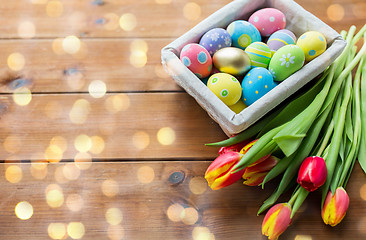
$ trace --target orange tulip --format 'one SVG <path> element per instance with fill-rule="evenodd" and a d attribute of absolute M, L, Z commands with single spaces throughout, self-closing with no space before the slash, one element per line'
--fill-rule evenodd
<path fill-rule="evenodd" d="M 338 187 L 336 190 L 334 196 L 331 191 L 329 191 L 324 203 L 323 208 L 321 213 L 324 223 L 329 225 L 333 227 L 340 223 L 346 214 L 347 210 L 349 206 L 349 198 L 347 193 L 343 187 Z"/>
<path fill-rule="evenodd" d="M 288 203 L 281 203 L 274 205 L 266 214 L 262 224 L 262 234 L 268 237 L 268 239 L 272 240 L 276 240 L 287 228 L 290 225 L 291 221 L 291 205 Z"/>
<path fill-rule="evenodd" d="M 267 155 L 265 159 L 262 158 L 257 161 L 249 166 L 245 168 L 245 171 L 242 177 L 245 179 L 244 184 L 250 186 L 256 186 L 260 185 L 263 181 L 265 177 L 272 168 L 278 163 L 279 159 L 273 156 Z"/>

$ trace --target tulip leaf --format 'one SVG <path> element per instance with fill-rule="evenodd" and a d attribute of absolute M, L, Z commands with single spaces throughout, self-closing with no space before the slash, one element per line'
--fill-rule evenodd
<path fill-rule="evenodd" d="M 361 111 L 361 134 L 360 145 L 358 155 L 358 161 L 361 167 L 365 173 L 366 175 L 366 61 L 365 61 L 362 69 L 361 86 L 361 105 L 360 103 Z"/>
<path fill-rule="evenodd" d="M 295 214 L 305 200 L 309 193 L 307 190 L 301 187 L 300 187 L 298 191 L 300 191 L 299 192 L 294 203 L 292 207 L 291 216 L 291 220 Z"/>
<path fill-rule="evenodd" d="M 273 139 L 277 144 L 279 147 L 287 157 L 294 153 L 297 150 L 305 136 L 307 135 L 305 134 L 298 134 L 294 135 L 286 135 L 273 138 Z"/>

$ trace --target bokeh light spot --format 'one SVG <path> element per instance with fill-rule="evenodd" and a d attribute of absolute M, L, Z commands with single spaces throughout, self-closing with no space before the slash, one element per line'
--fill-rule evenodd
<path fill-rule="evenodd" d="M 7 63 L 9 68 L 14 71 L 19 71 L 23 69 L 25 65 L 25 58 L 21 53 L 15 52 L 10 54 L 7 59 Z"/>
<path fill-rule="evenodd" d="M 132 138 L 132 142 L 136 149 L 142 150 L 146 148 L 150 143 L 150 138 L 148 134 L 146 132 L 142 131 L 139 131 L 135 133 Z"/>
<path fill-rule="evenodd" d="M 194 227 L 192 234 L 193 240 L 215 240 L 215 236 L 210 231 L 207 227 Z"/>
<path fill-rule="evenodd" d="M 32 94 L 30 90 L 28 88 L 24 87 L 19 87 L 21 88 L 18 88 L 14 91 L 12 96 L 15 103 L 20 106 L 25 106 L 29 104 L 31 102 L 32 98 Z"/>
<path fill-rule="evenodd" d="M 5 172 L 5 176 L 8 182 L 13 183 L 17 183 L 21 181 L 23 175 L 22 170 L 19 166 L 12 165 L 7 167 Z"/>
<path fill-rule="evenodd" d="M 36 33 L 36 29 L 34 23 L 30 21 L 22 21 L 18 26 L 18 33 L 19 37 L 29 39 L 34 37 Z"/>
<path fill-rule="evenodd" d="M 107 90 L 106 84 L 103 81 L 99 80 L 93 80 L 89 85 L 88 90 L 90 95 L 95 98 L 100 98 L 104 96 L 106 94 Z"/>
<path fill-rule="evenodd" d="M 327 9 L 327 15 L 330 20 L 336 22 L 342 20 L 344 17 L 344 9 L 342 5 L 338 4 L 331 4 Z"/>
<path fill-rule="evenodd" d="M 105 216 L 105 217 L 107 221 L 110 225 L 117 225 L 121 223 L 123 219 L 123 215 L 119 208 L 110 208 L 106 211 Z"/>
<path fill-rule="evenodd" d="M 141 39 L 136 39 L 131 42 L 130 47 L 131 52 L 136 51 L 141 51 L 146 53 L 148 50 L 148 46 L 146 42 L 147 41 L 145 41 Z"/>
<path fill-rule="evenodd" d="M 52 208 L 57 208 L 63 205 L 64 201 L 64 196 L 62 190 L 60 186 L 56 184 L 52 184 L 48 185 L 45 191 L 47 204 Z"/>
<path fill-rule="evenodd" d="M 113 95 L 108 97 L 105 102 L 105 106 L 108 112 L 115 114 L 116 113 L 120 111 L 126 111 L 130 106 L 130 100 L 127 94 L 119 94 L 117 95 Z"/>
<path fill-rule="evenodd" d="M 85 228 L 83 223 L 79 222 L 70 222 L 67 226 L 67 232 L 69 236 L 73 239 L 80 239 L 84 236 L 85 232 Z"/>
<path fill-rule="evenodd" d="M 66 225 L 62 223 L 50 223 L 48 226 L 48 234 L 50 238 L 55 239 L 64 239 L 66 234 Z"/>
<path fill-rule="evenodd" d="M 63 11 L 63 5 L 60 1 L 56 0 L 50 0 L 47 4 L 46 8 L 46 12 L 49 17 L 60 17 L 62 15 Z"/>
<path fill-rule="evenodd" d="M 294 239 L 295 240 L 312 240 L 312 237 L 309 235 L 296 235 Z"/>
<path fill-rule="evenodd" d="M 33 209 L 32 205 L 28 202 L 26 201 L 22 201 L 17 204 L 15 208 L 15 213 L 18 218 L 22 220 L 26 220 L 31 218 L 33 214 Z"/>
<path fill-rule="evenodd" d="M 140 50 L 134 50 L 136 51 L 132 51 L 130 57 L 130 62 L 133 67 L 137 68 L 141 68 L 145 66 L 147 62 L 147 56 L 145 52 Z"/>
<path fill-rule="evenodd" d="M 154 1 L 158 4 L 169 4 L 173 1 L 171 0 L 156 0 Z"/>
<path fill-rule="evenodd" d="M 119 16 L 117 14 L 113 13 L 108 13 L 104 15 L 105 22 L 106 21 L 103 26 L 105 30 L 112 31 L 118 29 L 119 25 Z"/>
<path fill-rule="evenodd" d="M 90 154 L 85 152 L 80 152 L 76 154 L 74 158 L 75 166 L 81 170 L 85 170 L 90 168 L 92 164 L 92 158 Z"/>
<path fill-rule="evenodd" d="M 52 144 L 48 146 L 45 152 L 45 158 L 50 162 L 55 163 L 60 162 L 63 156 L 63 152 L 58 145 L 56 145 Z"/>
<path fill-rule="evenodd" d="M 91 109 L 91 105 L 90 104 L 87 100 L 83 99 L 79 99 L 73 104 L 72 108 L 69 113 L 69 117 L 71 122 L 75 124 L 84 124 L 88 117 L 88 115 Z"/>
<path fill-rule="evenodd" d="M 192 193 L 196 194 L 197 195 L 204 193 L 207 189 L 207 184 L 206 180 L 202 177 L 194 177 L 190 180 L 189 185 L 189 187 Z"/>
<path fill-rule="evenodd" d="M 114 180 L 110 179 L 106 179 L 102 184 L 102 191 L 104 195 L 108 197 L 112 197 L 116 196 L 119 192 L 119 187 L 118 183 Z"/>
<path fill-rule="evenodd" d="M 50 142 L 50 145 L 54 145 L 58 146 L 61 151 L 64 152 L 67 150 L 67 141 L 64 137 L 60 136 L 56 136 L 52 138 Z"/>
<path fill-rule="evenodd" d="M 90 137 L 84 134 L 80 134 L 82 135 L 78 135 L 75 139 L 74 144 L 75 149 L 79 151 L 80 152 L 86 152 L 90 150 L 92 146 L 92 142 Z"/>
<path fill-rule="evenodd" d="M 184 207 L 178 203 L 177 203 L 170 205 L 167 210 L 167 215 L 170 220 L 174 222 L 179 222 L 181 219 L 181 215 L 184 209 Z"/>
<path fill-rule="evenodd" d="M 52 48 L 55 54 L 60 55 L 65 54 L 65 52 L 63 48 L 63 38 L 57 38 L 53 40 L 52 44 Z"/>
<path fill-rule="evenodd" d="M 187 225 L 191 225 L 195 224 L 198 220 L 199 219 L 199 215 L 196 209 L 192 207 L 187 207 L 189 208 L 185 208 L 181 213 L 181 215 L 180 217 L 182 222 Z"/>
<path fill-rule="evenodd" d="M 66 179 L 71 180 L 75 180 L 79 178 L 80 174 L 80 169 L 73 163 L 68 163 L 63 166 L 63 173 Z"/>
<path fill-rule="evenodd" d="M 64 39 L 62 43 L 63 49 L 66 53 L 72 54 L 76 54 L 80 49 L 81 45 L 81 43 L 78 37 L 71 35 L 73 36 L 68 36 Z"/>
<path fill-rule="evenodd" d="M 137 175 L 139 182 L 144 183 L 142 184 L 147 184 L 152 182 L 153 181 L 155 177 L 155 173 L 153 169 L 149 166 L 143 166 L 138 169 Z"/>
<path fill-rule="evenodd" d="M 123 239 L 124 235 L 124 230 L 122 226 L 120 225 L 109 225 L 107 232 L 108 234 L 109 239 L 114 240 L 119 240 Z"/>
<path fill-rule="evenodd" d="M 94 154 L 99 154 L 103 152 L 105 147 L 105 143 L 103 138 L 99 136 L 92 136 L 91 138 L 92 144 L 92 148 L 91 146 L 90 152 Z"/>
<path fill-rule="evenodd" d="M 198 4 L 193 2 L 190 2 L 186 4 L 183 9 L 183 14 L 185 18 L 191 21 L 195 21 L 198 20 L 201 15 L 201 8 Z"/>
<path fill-rule="evenodd" d="M 164 127 L 160 129 L 157 134 L 157 138 L 160 144 L 165 145 L 170 145 L 174 143 L 176 136 L 175 137 L 175 132 L 172 128 L 168 127 Z"/>
<path fill-rule="evenodd" d="M 136 15 L 134 15 L 130 13 L 127 13 L 122 15 L 119 21 L 120 27 L 125 31 L 131 31 L 135 28 L 137 24 L 137 20 L 135 16 Z"/>
<path fill-rule="evenodd" d="M 71 194 L 67 197 L 66 202 L 66 204 L 69 209 L 74 212 L 77 212 L 81 210 L 84 204 L 84 202 L 82 198 L 79 194 Z"/>
<path fill-rule="evenodd" d="M 16 135 L 10 135 L 6 137 L 3 143 L 4 149 L 9 153 L 16 153 L 20 151 L 22 144 L 20 137 L 19 137 Z"/>
<path fill-rule="evenodd" d="M 366 184 L 363 184 L 361 188 L 360 189 L 360 196 L 362 200 L 366 201 Z"/>

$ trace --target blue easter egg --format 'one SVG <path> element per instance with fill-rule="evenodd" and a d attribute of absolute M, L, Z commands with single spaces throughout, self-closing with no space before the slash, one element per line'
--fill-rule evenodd
<path fill-rule="evenodd" d="M 252 104 L 271 90 L 278 85 L 275 83 L 272 74 L 266 69 L 261 67 L 257 67 L 252 69 L 247 73 L 242 82 L 242 90 L 243 88 L 242 96 L 243 102 L 248 106 Z"/>
<path fill-rule="evenodd" d="M 231 37 L 232 41 L 232 46 L 245 50 L 245 48 L 249 45 L 254 42 L 259 42 L 261 41 L 261 37 L 260 33 L 254 25 L 246 21 L 242 20 L 238 20 L 233 22 L 228 25 L 227 30 Z"/>
<path fill-rule="evenodd" d="M 232 42 L 230 34 L 224 29 L 220 28 L 214 28 L 205 33 L 201 38 L 199 44 L 205 47 L 210 54 L 211 56 L 217 51 L 222 48 L 231 46 Z"/>

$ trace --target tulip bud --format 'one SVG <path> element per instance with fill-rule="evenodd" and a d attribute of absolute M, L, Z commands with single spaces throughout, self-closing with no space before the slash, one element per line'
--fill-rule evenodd
<path fill-rule="evenodd" d="M 320 157 L 316 156 L 311 156 L 313 157 L 308 157 L 303 161 L 299 170 L 297 181 L 300 185 L 308 191 L 310 192 L 314 191 L 325 183 L 327 176 L 327 168 L 324 159 Z"/>
<path fill-rule="evenodd" d="M 246 140 L 241 142 L 230 146 L 222 147 L 219 149 L 219 153 L 220 155 L 225 153 L 228 152 L 240 152 L 241 148 L 242 149 L 246 144 L 247 146 L 248 140 Z"/>
<path fill-rule="evenodd" d="M 267 155 L 264 159 L 262 158 L 257 161 L 249 166 L 245 168 L 245 171 L 242 177 L 245 179 L 244 184 L 250 186 L 256 186 L 260 185 L 263 181 L 265 177 L 272 168 L 278 163 L 279 159 L 273 156 Z"/>
<path fill-rule="evenodd" d="M 205 174 L 205 178 L 207 181 L 209 186 L 214 190 L 216 190 L 230 185 L 241 179 L 245 169 L 242 170 L 235 173 L 234 174 L 231 170 L 239 161 L 243 155 L 237 152 L 228 152 L 221 155 L 214 160 L 207 169 Z"/>
<path fill-rule="evenodd" d="M 290 225 L 291 221 L 291 205 L 287 203 L 280 203 L 275 205 L 266 213 L 262 225 L 262 234 L 268 237 L 268 239 L 272 240 L 276 240 L 287 228 Z"/>
<path fill-rule="evenodd" d="M 336 190 L 334 196 L 331 191 L 329 191 L 324 203 L 323 208 L 321 213 L 324 223 L 329 225 L 333 227 L 340 223 L 346 214 L 349 204 L 349 198 L 347 193 L 343 187 L 338 187 Z"/>

